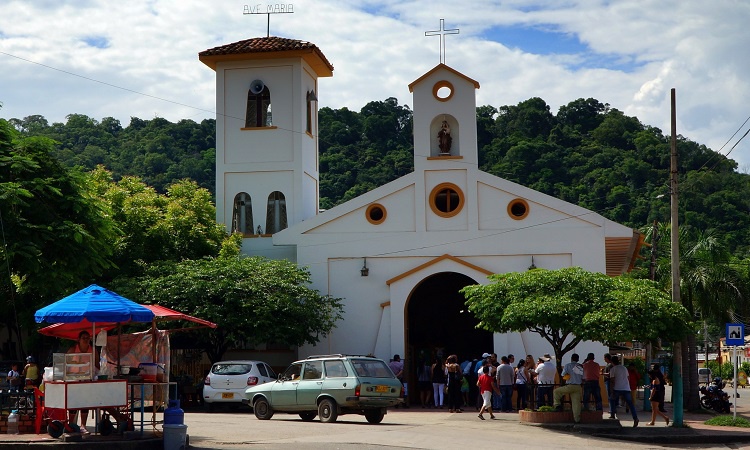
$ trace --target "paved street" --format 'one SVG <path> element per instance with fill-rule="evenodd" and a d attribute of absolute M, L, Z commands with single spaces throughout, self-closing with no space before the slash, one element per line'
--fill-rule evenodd
<path fill-rule="evenodd" d="M 684 433 L 720 434 L 729 431 L 750 434 L 750 430 L 735 428 L 719 428 L 702 425 L 711 415 L 685 415 L 685 422 L 690 427 L 683 430 L 671 428 L 666 430 L 662 421 L 652 428 L 645 425 L 650 419 L 650 413 L 641 411 L 642 399 L 638 404 L 641 423 L 637 430 L 640 436 L 659 435 L 669 442 L 670 437 L 680 435 L 684 438 L 671 444 L 664 444 L 627 441 L 616 437 L 597 437 L 575 430 L 557 430 L 519 423 L 517 414 L 497 414 L 498 420 L 479 420 L 471 408 L 461 414 L 451 414 L 443 410 L 426 410 L 418 408 L 391 410 L 380 425 L 369 425 L 362 416 L 352 415 L 341 416 L 336 424 L 323 424 L 318 421 L 302 422 L 297 415 L 278 414 L 268 421 L 258 421 L 249 410 L 231 411 L 226 410 L 210 414 L 188 409 L 185 417 L 192 449 L 237 449 L 242 448 L 287 449 L 291 447 L 304 449 L 439 449 L 476 448 L 506 443 L 521 443 L 524 448 L 587 449 L 610 449 L 614 446 L 620 449 L 668 448 L 733 449 L 750 448 L 750 443 L 711 444 L 701 443 L 696 438 L 693 444 Z M 750 390 L 739 389 L 738 415 L 750 416 Z M 631 417 L 619 408 L 623 433 L 633 432 Z M 671 402 L 666 407 L 671 412 Z M 666 397 L 671 400 L 671 391 Z"/>
<path fill-rule="evenodd" d="M 211 414 L 198 412 L 188 412 L 185 417 L 192 449 L 235 449 L 244 448 L 287 449 L 291 447 L 305 449 L 411 449 L 443 449 L 476 448 L 523 441 L 523 448 L 588 449 L 611 449 L 614 445 L 619 449 L 668 448 L 750 448 L 750 444 L 685 444 L 663 445 L 626 441 L 597 437 L 575 431 L 553 430 L 519 423 L 517 414 L 497 414 L 498 420 L 479 420 L 474 412 L 455 414 L 426 409 L 392 410 L 380 425 L 369 425 L 363 417 L 354 415 L 341 416 L 337 423 L 303 422 L 295 415 L 277 414 L 269 421 L 258 421 L 251 412 L 235 412 L 225 411 Z M 657 427 L 665 428 L 663 422 L 655 427 L 646 427 L 647 417 L 641 411 L 641 425 L 638 430 L 644 433 L 679 433 L 681 430 L 669 429 L 656 430 Z M 633 426 L 628 415 L 623 414 L 622 426 L 627 432 Z"/>
<path fill-rule="evenodd" d="M 299 449 L 319 450 L 328 449 L 450 449 L 491 447 L 505 443 L 520 444 L 526 449 L 630 449 L 674 448 L 707 449 L 750 449 L 750 429 L 742 428 L 706 426 L 702 423 L 713 416 L 709 413 L 685 414 L 685 428 L 665 427 L 664 422 L 658 422 L 656 426 L 647 426 L 650 414 L 640 410 L 642 399 L 639 404 L 640 427 L 632 428 L 631 416 L 619 408 L 620 422 L 605 420 L 603 424 L 577 426 L 567 425 L 551 428 L 519 423 L 518 413 L 506 414 L 496 413 L 497 420 L 479 420 L 472 407 L 460 414 L 452 414 L 444 410 L 433 410 L 418 408 L 390 410 L 381 425 L 369 425 L 361 415 L 342 415 L 335 424 L 323 424 L 318 421 L 304 422 L 296 415 L 277 414 L 269 421 L 258 421 L 248 407 L 236 410 L 222 409 L 213 413 L 206 413 L 200 408 L 186 408 L 185 419 L 190 439 L 190 447 L 197 450 L 220 449 L 233 450 L 251 448 L 278 450 Z M 58 445 L 59 441 L 44 435 L 23 434 L 15 435 L 0 434 L 0 447 L 11 448 L 47 449 Z M 130 450 L 136 448 L 154 448 L 151 444 L 109 436 L 106 440 L 92 435 L 83 443 L 76 445 L 82 449 Z M 739 389 L 738 415 L 750 418 L 750 389 Z M 672 417 L 672 404 L 667 402 L 667 409 Z M 157 420 L 161 420 L 161 414 L 157 414 Z M 162 431 L 159 424 L 157 435 Z"/>

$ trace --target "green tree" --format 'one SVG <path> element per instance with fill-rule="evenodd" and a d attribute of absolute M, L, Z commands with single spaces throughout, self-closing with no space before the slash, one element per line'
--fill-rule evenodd
<path fill-rule="evenodd" d="M 747 297 L 748 283 L 746 276 L 735 266 L 731 255 L 719 237 L 712 231 L 701 231 L 688 226 L 681 226 L 679 232 L 680 252 L 680 291 L 682 303 L 694 319 L 716 326 L 733 320 L 733 313 L 743 308 Z M 685 407 L 689 410 L 699 409 L 699 381 L 695 370 L 697 366 L 696 345 L 697 337 L 695 333 L 687 334 L 683 347 L 683 366 L 682 371 L 684 379 L 683 388 Z M 671 285 L 671 259 L 668 252 L 664 251 L 658 260 L 657 279 L 666 289 Z M 670 242 L 671 228 L 668 224 L 662 224 L 659 233 L 661 242 Z"/>
<path fill-rule="evenodd" d="M 462 290 L 467 299 L 466 305 L 479 321 L 478 327 L 493 332 L 519 332 L 528 330 L 538 334 L 552 345 L 557 362 L 558 373 L 562 371 L 561 362 L 565 354 L 574 349 L 579 342 L 587 340 L 609 343 L 634 340 L 649 342 L 662 338 L 680 339 L 690 330 L 690 318 L 685 308 L 670 301 L 668 295 L 651 281 L 620 277 L 612 277 L 599 273 L 588 272 L 578 267 L 555 270 L 534 269 L 526 272 L 491 275 L 491 284 L 468 286 Z"/>
<path fill-rule="evenodd" d="M 19 326 L 30 326 L 34 311 L 62 294 L 86 285 L 110 268 L 116 231 L 105 202 L 100 201 L 92 190 L 90 177 L 78 171 L 65 168 L 51 154 L 54 142 L 49 139 L 36 137 L 22 137 L 4 120 L 0 119 L 0 216 L 3 244 L 0 248 L 0 270 L 6 281 L 0 284 L 7 306 L 0 309 L 4 322 L 17 331 Z"/>
<path fill-rule="evenodd" d="M 211 194 L 194 181 L 182 180 L 168 186 L 165 194 L 160 194 L 137 177 L 126 177 L 115 183 L 111 173 L 100 167 L 92 172 L 93 185 L 100 197 L 108 204 L 112 217 L 120 231 L 115 243 L 114 259 L 118 268 L 111 276 L 135 276 L 139 274 L 143 265 L 163 261 L 178 261 L 218 255 L 223 241 L 228 237 L 224 227 L 215 221 L 215 208 L 211 201 Z"/>
<path fill-rule="evenodd" d="M 310 280 L 309 272 L 286 260 L 270 260 L 258 257 L 229 256 L 164 263 L 150 267 L 145 276 L 122 288 L 148 303 L 164 305 L 217 323 L 218 327 L 207 332 L 207 337 L 203 344 L 211 361 L 218 361 L 231 346 L 242 344 L 249 345 L 269 343 L 297 346 L 316 343 L 332 331 L 337 320 L 341 319 L 343 309 L 340 299 L 325 296 L 308 287 Z"/>

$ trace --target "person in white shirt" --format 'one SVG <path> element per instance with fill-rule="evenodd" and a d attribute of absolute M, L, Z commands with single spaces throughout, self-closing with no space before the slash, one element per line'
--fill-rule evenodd
<path fill-rule="evenodd" d="M 555 380 L 556 370 L 555 363 L 551 361 L 551 357 L 548 353 L 542 357 L 543 363 L 538 365 L 536 369 L 537 379 L 537 408 L 541 406 L 552 406 L 553 402 L 552 394 Z"/>
<path fill-rule="evenodd" d="M 639 422 L 636 410 L 633 404 L 631 396 L 630 387 L 627 368 L 620 364 L 619 357 L 613 355 L 611 359 L 613 366 L 610 371 L 610 383 L 613 392 L 610 404 L 610 418 L 616 418 L 616 410 L 620 397 L 624 400 L 632 414 L 633 422 L 633 427 L 637 427 Z"/>
<path fill-rule="evenodd" d="M 23 384 L 23 380 L 20 375 L 18 371 L 18 363 L 13 363 L 9 372 L 8 372 L 6 380 L 8 381 L 10 387 L 10 391 L 15 392 L 19 392 L 19 387 Z"/>
<path fill-rule="evenodd" d="M 561 401 L 564 394 L 569 394 L 575 423 L 580 423 L 581 418 L 582 398 L 583 367 L 579 362 L 579 356 L 576 352 L 571 355 L 571 362 L 565 365 L 562 372 L 563 379 L 567 380 L 565 385 L 554 390 L 554 407 L 558 410 L 562 410 Z"/>

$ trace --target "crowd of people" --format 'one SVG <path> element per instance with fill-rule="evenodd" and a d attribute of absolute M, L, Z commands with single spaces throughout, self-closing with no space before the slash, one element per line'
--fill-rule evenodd
<path fill-rule="evenodd" d="M 436 355 L 432 361 L 420 361 L 416 367 L 416 375 L 419 405 L 423 408 L 447 408 L 450 413 L 461 413 L 465 408 L 474 407 L 480 419 L 485 421 L 485 412 L 493 419 L 495 411 L 505 413 L 531 408 L 536 409 L 545 405 L 561 411 L 563 399 L 568 396 L 575 423 L 580 422 L 583 409 L 603 412 L 602 392 L 600 383 L 603 378 L 606 393 L 609 403 L 609 418 L 616 418 L 618 405 L 623 404 L 626 412 L 632 415 L 634 428 L 639 424 L 635 403 L 637 389 L 641 382 L 641 377 L 633 363 L 624 366 L 617 355 L 603 354 L 604 365 L 597 363 L 594 353 L 589 353 L 583 363 L 579 363 L 580 355 L 572 353 L 569 361 L 562 369 L 562 383 L 556 384 L 557 367 L 552 356 L 548 353 L 536 359 L 530 354 L 516 362 L 514 354 L 498 358 L 496 354 L 484 353 L 481 358 L 467 359 L 460 363 L 457 355 L 453 354 L 444 359 Z M 654 425 L 657 414 L 669 422 L 669 418 L 664 413 L 664 377 L 657 363 L 649 373 L 651 392 L 650 402 L 654 405 L 650 425 Z M 395 355 L 391 363 L 391 368 L 400 380 L 405 381 L 404 364 L 399 355 Z"/>

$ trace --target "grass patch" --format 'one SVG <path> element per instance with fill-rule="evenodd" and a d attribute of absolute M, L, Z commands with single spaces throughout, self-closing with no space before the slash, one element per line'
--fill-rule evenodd
<path fill-rule="evenodd" d="M 552 412 L 556 411 L 554 407 L 546 405 L 542 406 L 541 406 L 536 410 L 539 412 Z"/>
<path fill-rule="evenodd" d="M 743 417 L 737 417 L 736 420 L 733 416 L 725 415 L 715 417 L 704 422 L 704 424 L 708 425 L 717 426 L 726 426 L 739 427 L 750 428 L 750 421 Z"/>

